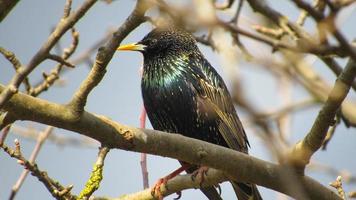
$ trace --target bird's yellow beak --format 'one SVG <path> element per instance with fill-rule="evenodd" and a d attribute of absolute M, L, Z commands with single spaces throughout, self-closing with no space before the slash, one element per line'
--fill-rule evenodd
<path fill-rule="evenodd" d="M 144 51 L 146 47 L 147 46 L 140 44 L 134 43 L 132 44 L 122 45 L 117 48 L 118 51 L 122 50 L 126 51 L 124 50 L 129 51 Z"/>

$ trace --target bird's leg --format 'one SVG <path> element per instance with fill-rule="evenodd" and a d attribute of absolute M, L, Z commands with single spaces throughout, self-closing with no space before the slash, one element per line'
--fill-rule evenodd
<path fill-rule="evenodd" d="M 202 166 L 200 167 L 191 174 L 192 180 L 195 180 L 195 178 L 200 177 L 199 183 L 201 188 L 203 181 L 204 183 L 205 177 L 206 176 L 209 169 L 210 168 L 206 166 Z"/>
<path fill-rule="evenodd" d="M 154 186 L 151 191 L 152 196 L 154 196 L 160 200 L 164 199 L 163 198 L 163 196 L 161 192 L 161 187 L 163 184 L 166 189 L 167 189 L 166 183 L 171 179 L 178 175 L 182 172 L 186 170 L 190 167 L 192 167 L 188 164 L 182 164 L 182 166 L 168 175 L 164 177 L 159 179 Z"/>

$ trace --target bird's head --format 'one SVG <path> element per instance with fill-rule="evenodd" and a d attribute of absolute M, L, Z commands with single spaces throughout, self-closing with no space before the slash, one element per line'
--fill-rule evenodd
<path fill-rule="evenodd" d="M 180 52 L 184 52 L 195 51 L 197 48 L 195 39 L 188 33 L 182 30 L 174 28 L 156 28 L 149 33 L 140 41 L 136 43 L 125 45 L 120 46 L 117 50 L 126 50 L 137 51 L 142 52 L 144 56 L 150 57 L 161 56 L 180 53 Z"/>

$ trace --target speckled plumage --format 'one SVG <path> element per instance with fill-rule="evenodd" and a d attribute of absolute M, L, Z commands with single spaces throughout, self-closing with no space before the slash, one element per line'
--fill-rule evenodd
<path fill-rule="evenodd" d="M 152 125 L 155 129 L 173 133 L 179 133 L 183 135 L 216 144 L 246 153 L 248 152 L 248 141 L 244 130 L 235 110 L 229 93 L 221 77 L 204 57 L 199 50 L 193 37 L 189 33 L 176 29 L 171 28 L 167 29 L 154 29 L 138 43 L 146 46 L 145 50 L 141 51 L 144 56 L 144 68 L 141 86 L 144 103 L 148 116 Z M 257 189 L 254 185 L 241 183 L 232 183 L 239 199 L 240 200 L 248 199 L 249 195 L 254 195 L 255 199 L 261 199 Z M 212 200 L 217 198 L 209 197 Z"/>

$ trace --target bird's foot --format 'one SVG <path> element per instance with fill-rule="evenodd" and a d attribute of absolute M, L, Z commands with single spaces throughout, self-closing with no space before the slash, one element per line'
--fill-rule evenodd
<path fill-rule="evenodd" d="M 204 183 L 205 177 L 206 176 L 209 169 L 210 168 L 206 166 L 202 166 L 200 167 L 192 173 L 191 177 L 193 181 L 197 178 L 199 178 L 199 184 L 201 188 L 203 181 Z"/>
<path fill-rule="evenodd" d="M 168 176 L 165 177 L 161 178 L 155 183 L 155 184 L 151 191 L 152 196 L 156 197 L 159 200 L 163 200 L 163 195 L 161 191 L 161 186 L 163 185 L 167 190 L 167 185 L 166 185 L 168 181 Z"/>
<path fill-rule="evenodd" d="M 161 200 L 163 199 L 163 195 L 161 191 L 161 186 L 164 185 L 165 189 L 168 190 L 167 184 L 168 180 L 169 180 L 180 174 L 180 173 L 185 170 L 190 166 L 188 165 L 183 165 L 183 166 L 174 171 L 168 175 L 164 177 L 159 179 L 154 186 L 151 191 L 152 196 L 153 196 Z M 178 195 L 178 199 L 180 198 L 181 194 L 182 193 L 177 193 Z"/>

